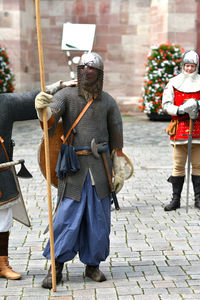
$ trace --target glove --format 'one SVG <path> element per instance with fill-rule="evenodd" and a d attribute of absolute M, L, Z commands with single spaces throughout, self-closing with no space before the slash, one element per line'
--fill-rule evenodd
<path fill-rule="evenodd" d="M 47 109 L 46 110 L 47 116 L 47 120 L 49 120 L 52 114 L 51 111 L 50 107 L 49 107 L 51 102 L 53 102 L 53 96 L 44 92 L 41 92 L 36 96 L 35 101 L 35 107 L 37 111 L 38 118 L 42 121 L 43 121 L 43 110 L 46 106 Z"/>
<path fill-rule="evenodd" d="M 35 108 L 38 109 L 42 109 L 49 106 L 52 101 L 53 103 L 53 96 L 49 94 L 44 92 L 41 92 L 36 96 L 35 101 Z"/>
<path fill-rule="evenodd" d="M 197 108 L 195 109 L 191 112 L 189 113 L 189 117 L 194 120 L 197 119 L 197 118 L 199 114 L 199 109 Z"/>
<path fill-rule="evenodd" d="M 195 99 L 191 98 L 192 99 L 188 99 L 183 105 L 179 106 L 177 111 L 177 115 L 182 115 L 180 114 L 188 113 L 190 118 L 192 119 L 196 119 L 198 115 L 198 103 Z"/>
<path fill-rule="evenodd" d="M 118 156 L 117 155 L 116 151 L 114 154 L 113 161 L 114 178 L 114 189 L 116 193 L 116 194 L 121 190 L 124 184 L 124 174 L 122 166 L 122 160 L 121 162 L 122 157 Z"/>
<path fill-rule="evenodd" d="M 115 175 L 114 178 L 114 189 L 116 194 L 121 190 L 124 184 L 124 179 L 118 174 L 119 175 Z"/>
<path fill-rule="evenodd" d="M 50 85 L 46 86 L 46 92 L 52 95 L 53 95 L 62 88 L 62 81 L 60 81 L 62 80 L 58 81 Z"/>

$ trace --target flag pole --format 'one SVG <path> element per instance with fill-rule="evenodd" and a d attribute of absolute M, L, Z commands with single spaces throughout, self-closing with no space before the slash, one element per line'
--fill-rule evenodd
<path fill-rule="evenodd" d="M 52 211 L 51 190 L 51 180 L 49 150 L 49 145 L 48 130 L 47 119 L 46 108 L 44 108 L 43 111 L 43 121 L 44 139 L 45 153 L 46 173 L 47 185 L 48 207 L 49 226 L 50 240 L 50 245 L 51 261 L 52 281 L 52 285 L 53 291 L 56 291 L 55 259 L 54 246 L 53 225 Z M 36 20 L 37 33 L 38 45 L 38 49 L 39 61 L 40 71 L 41 91 L 45 91 L 44 65 L 43 58 L 42 37 L 40 21 L 40 0 L 35 0 Z"/>

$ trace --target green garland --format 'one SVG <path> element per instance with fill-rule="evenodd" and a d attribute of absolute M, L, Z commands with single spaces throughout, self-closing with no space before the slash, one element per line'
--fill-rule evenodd
<path fill-rule="evenodd" d="M 14 74 L 13 76 L 12 71 L 9 65 L 9 60 L 8 56 L 6 52 L 6 49 L 0 46 L 0 93 L 7 93 L 12 92 L 14 91 L 14 87 L 13 83 L 14 79 Z"/>
<path fill-rule="evenodd" d="M 139 105 L 140 110 L 147 114 L 155 113 L 159 114 L 163 114 L 162 107 L 162 99 L 163 91 L 170 78 L 171 78 L 179 74 L 181 69 L 182 53 L 185 51 L 182 47 L 168 43 L 157 46 L 151 46 L 151 53 L 147 57 L 146 72 L 144 76 L 145 80 L 144 81 L 143 95 Z"/>

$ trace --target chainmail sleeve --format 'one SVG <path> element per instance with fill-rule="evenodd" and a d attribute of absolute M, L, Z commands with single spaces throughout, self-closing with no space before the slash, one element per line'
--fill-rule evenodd
<path fill-rule="evenodd" d="M 54 120 L 55 121 L 53 126 L 50 128 L 49 129 L 49 134 L 51 137 L 54 133 L 58 122 L 65 112 L 67 103 L 68 93 L 68 87 L 67 87 L 60 90 L 54 95 L 54 100 L 51 104 L 50 106 Z"/>
<path fill-rule="evenodd" d="M 4 94 L 4 100 L 9 102 L 9 109 L 11 114 L 11 118 L 13 122 L 18 121 L 22 121 L 26 120 L 37 119 L 37 114 L 35 108 L 35 98 L 40 91 L 40 89 L 38 89 L 30 92 L 18 93 L 12 93 Z"/>
<path fill-rule="evenodd" d="M 10 159 L 12 159 L 12 153 L 13 151 L 11 142 L 13 123 L 16 121 L 22 121 L 32 119 L 37 119 L 37 114 L 35 108 L 35 99 L 36 95 L 41 91 L 39 89 L 34 91 L 22 93 L 6 93 L 0 94 L 0 109 L 1 113 L 0 124 L 0 135 L 3 139 L 6 150 Z M 2 147 L 0 147 L 0 161 L 5 162 L 7 161 L 2 152 Z"/>
<path fill-rule="evenodd" d="M 108 105 L 107 120 L 107 124 L 109 136 L 109 142 L 110 150 L 112 151 L 113 149 L 122 148 L 123 146 L 123 128 L 121 114 L 119 110 L 118 106 L 116 102 L 111 96 L 107 94 L 109 98 Z"/>

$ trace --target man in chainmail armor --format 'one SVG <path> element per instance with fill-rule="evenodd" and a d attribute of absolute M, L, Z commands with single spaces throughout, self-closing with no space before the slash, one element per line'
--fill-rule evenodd
<path fill-rule="evenodd" d="M 0 109 L 1 113 L 0 122 L 0 164 L 13 160 L 13 144 L 12 135 L 13 123 L 16 121 L 20 121 L 37 119 L 37 114 L 35 108 L 35 97 L 40 92 L 40 88 L 33 91 L 22 93 L 8 93 L 0 94 Z M 9 232 L 12 226 L 13 214 L 13 206 L 19 204 L 20 195 L 12 170 L 8 167 L 0 168 L 0 276 L 8 279 L 15 280 L 21 278 L 21 274 L 13 270 L 9 264 L 8 257 Z M 77 84 L 75 81 L 64 82 L 60 81 L 47 87 L 47 91 L 53 94 L 60 89 L 69 85 Z M 23 212 L 20 212 L 23 220 Z"/>
<path fill-rule="evenodd" d="M 121 115 L 116 102 L 108 93 L 102 91 L 103 81 L 103 62 L 101 57 L 97 53 L 91 52 L 82 55 L 77 68 L 78 80 L 78 86 L 65 88 L 59 91 L 54 97 L 42 92 L 36 97 L 35 104 L 40 121 L 42 122 L 42 109 L 47 106 L 47 114 L 49 130 L 49 134 L 53 135 L 57 124 L 60 118 L 62 118 L 63 126 L 63 133 L 65 137 L 70 128 L 87 103 L 92 99 L 94 100 L 90 106 L 77 124 L 73 133 L 73 146 L 78 156 L 80 164 L 80 170 L 63 178 L 58 177 L 58 201 L 61 202 L 57 211 L 53 226 L 54 230 L 55 261 L 56 269 L 56 280 L 58 284 L 62 278 L 62 272 L 64 263 L 74 258 L 78 252 L 80 260 L 86 265 L 85 275 L 95 281 L 100 282 L 106 280 L 105 276 L 99 268 L 101 261 L 105 261 L 109 253 L 110 216 L 111 202 L 110 191 L 106 173 L 101 155 L 97 158 L 92 154 L 91 147 L 91 141 L 95 138 L 96 144 L 103 145 L 110 171 L 113 166 L 114 174 L 114 185 L 116 193 L 122 188 L 124 180 L 124 176 L 121 164 L 123 141 L 122 122 Z M 47 274 L 42 283 L 42 287 L 52 289 L 52 283 L 51 266 Z M 43 254 L 46 258 L 50 259 L 50 242 L 49 240 Z M 111 158 L 111 153 L 114 153 L 112 161 Z"/>

